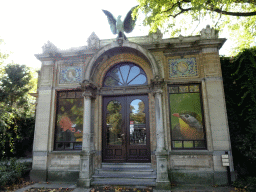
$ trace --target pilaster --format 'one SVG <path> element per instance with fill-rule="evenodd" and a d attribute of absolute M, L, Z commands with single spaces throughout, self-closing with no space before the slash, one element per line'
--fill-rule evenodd
<path fill-rule="evenodd" d="M 90 187 L 92 174 L 93 174 L 93 157 L 94 153 L 91 148 L 91 103 L 93 98 L 94 100 L 97 88 L 91 81 L 85 80 L 81 83 L 81 88 L 84 92 L 83 91 L 84 101 L 84 105 L 83 126 L 83 136 L 82 151 L 80 155 L 80 168 L 79 179 L 77 185 L 83 187 Z"/>
<path fill-rule="evenodd" d="M 165 134 L 163 123 L 163 119 L 162 96 L 163 92 L 162 88 L 164 84 L 164 79 L 162 79 L 157 76 L 155 78 L 151 80 L 151 84 L 153 95 L 154 93 L 155 100 L 155 104 L 156 124 L 156 135 L 157 143 L 156 152 L 157 168 L 157 172 L 156 187 L 160 189 L 166 189 L 170 188 L 170 182 L 168 178 L 168 151 L 166 150 L 164 138 Z"/>
<path fill-rule="evenodd" d="M 164 129 L 163 124 L 162 105 L 162 95 L 163 93 L 162 86 L 164 83 L 164 79 L 161 78 L 161 80 L 158 76 L 151 80 L 151 86 L 155 101 L 155 107 L 156 125 L 156 131 L 157 145 L 156 150 L 157 152 L 166 151 L 166 149 L 164 143 Z"/>
<path fill-rule="evenodd" d="M 34 136 L 33 153 L 33 160 L 32 169 L 30 175 L 31 180 L 36 181 L 47 181 L 48 157 L 48 147 L 50 131 L 50 127 L 52 102 L 52 87 L 54 79 L 53 78 L 53 71 L 54 61 L 49 60 L 47 61 L 42 61 L 42 66 L 39 84 L 38 85 L 38 97 L 36 109 L 37 111 L 36 119 Z"/>

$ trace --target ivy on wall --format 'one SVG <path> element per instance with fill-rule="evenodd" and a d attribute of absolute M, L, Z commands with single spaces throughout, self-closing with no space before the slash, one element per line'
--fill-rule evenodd
<path fill-rule="evenodd" d="M 254 166 L 256 162 L 256 47 L 250 49 L 246 49 L 233 58 L 221 58 L 222 71 L 225 93 L 227 109 L 229 124 L 233 154 L 234 158 L 235 168 L 238 172 L 239 175 L 247 175 L 254 176 L 256 172 L 256 167 Z"/>

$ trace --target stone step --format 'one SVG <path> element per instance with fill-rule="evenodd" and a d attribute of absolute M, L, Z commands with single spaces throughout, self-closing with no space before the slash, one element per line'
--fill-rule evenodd
<path fill-rule="evenodd" d="M 135 174 L 127 173 L 129 174 L 117 173 L 109 173 L 99 174 L 95 174 L 91 177 L 96 178 L 117 178 L 117 179 L 121 178 L 136 179 L 134 178 L 139 179 L 143 178 L 148 179 L 156 179 L 156 175 L 153 171 L 151 174 L 143 174 L 139 173 Z"/>
<path fill-rule="evenodd" d="M 132 186 L 155 186 L 156 182 L 156 172 L 154 172 L 150 163 L 142 163 L 144 164 L 138 163 L 102 163 L 102 168 L 98 169 L 95 170 L 95 174 L 92 177 L 92 185 L 113 185 Z"/>
<path fill-rule="evenodd" d="M 150 163 L 102 163 L 102 168 L 152 168 Z"/>
<path fill-rule="evenodd" d="M 95 186 L 98 185 L 112 185 L 129 186 L 155 186 L 156 184 L 156 180 L 154 179 L 148 180 L 150 179 L 126 179 L 122 178 L 116 179 L 111 178 L 107 179 L 101 179 L 93 180 L 91 183 L 91 185 Z"/>
<path fill-rule="evenodd" d="M 154 172 L 154 170 L 153 169 L 149 170 L 139 170 L 135 171 L 137 170 L 121 169 L 122 170 L 118 169 L 113 169 L 115 170 L 110 169 L 104 170 L 106 169 L 96 169 L 95 172 L 95 174 L 105 174 L 110 173 L 117 174 L 115 173 L 126 174 L 131 174 L 135 175 L 142 174 L 153 174 Z"/>
<path fill-rule="evenodd" d="M 153 174 L 151 173 L 155 171 L 154 170 L 150 168 L 138 168 L 140 169 L 136 168 L 100 168 L 102 169 L 97 169 L 95 170 L 95 174 L 100 174 L 111 173 L 115 173 L 130 174 L 128 173 L 135 174 Z"/>

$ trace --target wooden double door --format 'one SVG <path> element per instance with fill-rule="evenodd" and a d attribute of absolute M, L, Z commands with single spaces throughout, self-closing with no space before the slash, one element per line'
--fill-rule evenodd
<path fill-rule="evenodd" d="M 102 152 L 103 162 L 150 162 L 150 155 L 151 157 L 150 148 L 150 139 L 149 118 L 148 95 L 135 95 L 131 96 L 103 97 L 103 125 Z"/>

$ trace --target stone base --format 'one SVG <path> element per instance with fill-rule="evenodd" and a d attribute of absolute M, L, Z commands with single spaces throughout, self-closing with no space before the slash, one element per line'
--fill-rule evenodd
<path fill-rule="evenodd" d="M 172 184 L 190 184 L 203 185 L 205 184 L 212 185 L 214 184 L 213 173 L 214 172 L 197 172 L 179 171 L 175 171 L 171 170 L 173 171 L 169 171 L 169 176 Z"/>
<path fill-rule="evenodd" d="M 82 187 L 90 187 L 91 183 L 91 180 L 93 172 L 93 160 L 94 152 L 89 152 L 82 151 L 80 155 L 80 167 L 79 178 L 77 182 L 77 186 Z"/>
<path fill-rule="evenodd" d="M 171 190 L 171 187 L 170 182 L 156 182 L 156 189 L 165 190 Z"/>
<path fill-rule="evenodd" d="M 48 171 L 48 181 L 56 181 L 67 182 L 71 182 L 76 183 L 79 178 L 79 171 Z"/>
<path fill-rule="evenodd" d="M 169 169 L 169 176 L 172 184 L 186 184 L 205 185 L 228 185 L 228 183 L 227 172 L 197 172 L 179 171 L 170 171 Z M 235 178 L 235 173 L 231 171 L 231 174 L 232 182 Z"/>
<path fill-rule="evenodd" d="M 228 182 L 227 172 L 215 172 L 214 175 L 214 184 L 217 185 L 226 185 L 230 184 Z M 236 178 L 235 173 L 236 172 L 232 172 L 230 173 L 231 175 L 231 183 L 233 180 L 234 182 Z"/>
<path fill-rule="evenodd" d="M 30 180 L 36 182 L 42 181 L 46 181 L 47 179 L 47 174 L 46 170 L 31 170 L 30 173 Z"/>
<path fill-rule="evenodd" d="M 44 170 L 31 170 L 30 173 L 30 180 L 36 182 L 48 181 L 69 182 L 77 182 L 77 181 L 79 178 L 79 171 L 48 171 L 48 173 Z"/>
<path fill-rule="evenodd" d="M 77 184 L 78 187 L 87 188 L 89 188 L 91 184 L 91 179 L 78 179 Z"/>
<path fill-rule="evenodd" d="M 157 172 L 156 187 L 159 189 L 170 189 L 171 186 L 170 183 L 168 176 L 168 162 L 167 157 L 168 159 L 168 155 L 167 151 L 163 151 L 165 150 L 158 152 L 156 152 L 157 168 Z"/>

